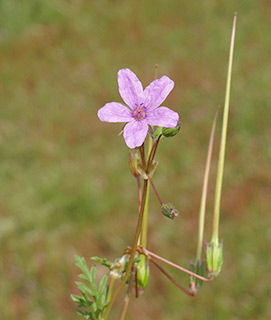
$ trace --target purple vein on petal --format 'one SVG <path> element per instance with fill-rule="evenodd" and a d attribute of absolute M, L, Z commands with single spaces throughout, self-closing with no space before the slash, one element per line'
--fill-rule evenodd
<path fill-rule="evenodd" d="M 139 121 L 133 120 L 125 125 L 123 132 L 124 138 L 126 143 L 128 147 L 132 149 L 136 147 L 138 147 L 142 145 L 147 135 L 148 129 L 148 125 L 146 121 Z"/>
<path fill-rule="evenodd" d="M 119 92 L 123 100 L 127 105 L 133 109 L 134 109 L 135 105 L 140 103 L 139 100 L 142 97 L 143 93 L 143 88 L 142 84 L 135 74 L 129 69 L 128 68 L 119 70 L 118 74 L 118 78 Z"/>
<path fill-rule="evenodd" d="M 149 113 L 148 112 L 147 119 L 146 119 L 149 125 L 160 126 L 164 127 L 173 128 L 177 126 L 179 120 L 179 116 L 178 113 L 166 107 L 159 107 Z"/>
<path fill-rule="evenodd" d="M 172 90 L 174 86 L 174 81 L 169 78 L 170 77 L 164 76 L 159 79 L 155 80 L 149 84 L 150 85 L 146 87 L 144 91 L 144 103 L 148 110 L 149 111 L 153 110 L 161 105 L 167 97 Z"/>

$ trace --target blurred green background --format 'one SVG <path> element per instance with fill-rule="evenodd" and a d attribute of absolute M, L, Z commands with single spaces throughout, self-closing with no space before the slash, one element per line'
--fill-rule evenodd
<path fill-rule="evenodd" d="M 173 202 L 181 212 L 181 217 L 173 222 L 161 216 L 159 204 L 151 192 L 148 248 L 187 268 L 195 256 L 199 203 L 210 129 L 216 108 L 224 102 L 227 64 L 233 13 L 238 13 L 225 174 L 223 188 L 220 236 L 224 241 L 224 265 L 221 275 L 210 284 L 205 285 L 195 298 L 189 298 L 175 288 L 157 270 L 152 270 L 149 286 L 138 300 L 132 299 L 126 319 L 233 319 L 271 319 L 271 234 L 270 215 L 271 181 L 270 173 L 271 63 L 270 21 L 271 5 L 269 0 L 205 1 L 150 0 L 146 1 L 72 0 L 1 0 L 0 5 L 0 185 L 0 320 L 79 319 L 69 293 L 76 293 L 75 284 L 79 271 L 74 264 L 74 254 L 80 254 L 86 258 L 97 255 L 113 260 L 121 255 L 126 246 L 131 244 L 137 216 L 137 188 L 128 166 L 128 149 L 119 133 L 123 125 L 100 123 L 95 112 L 108 101 L 121 101 L 117 85 L 117 70 L 126 67 L 133 69 L 145 86 L 153 79 L 155 63 L 159 64 L 159 76 L 166 74 L 175 81 L 175 88 L 164 104 L 178 112 L 183 126 L 180 135 L 161 143 L 157 156 L 160 164 L 153 180 L 165 202 Z M 221 119 L 220 114 L 211 173 L 205 239 L 209 242 L 211 234 L 211 218 Z M 167 268 L 183 285 L 188 285 L 189 277 Z M 118 299 L 111 317 L 118 320 L 122 300 Z M 105 270 L 100 268 L 99 278 Z"/>

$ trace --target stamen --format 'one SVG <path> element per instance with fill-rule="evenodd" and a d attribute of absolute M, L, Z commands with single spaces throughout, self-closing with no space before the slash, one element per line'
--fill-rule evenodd
<path fill-rule="evenodd" d="M 143 103 L 141 103 L 139 107 L 138 104 L 135 104 L 136 107 L 133 113 L 135 119 L 138 120 L 143 120 L 145 118 L 146 114 L 145 110 L 147 109 L 145 108 Z"/>

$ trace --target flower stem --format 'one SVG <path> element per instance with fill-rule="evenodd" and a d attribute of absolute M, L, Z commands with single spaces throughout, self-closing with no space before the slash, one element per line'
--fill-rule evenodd
<path fill-rule="evenodd" d="M 147 168 L 148 170 L 153 161 L 156 153 L 159 142 L 162 136 L 163 135 L 159 135 L 159 136 L 155 142 L 150 152 L 149 153 L 147 165 Z"/>
<path fill-rule="evenodd" d="M 132 290 L 133 288 L 133 284 L 135 272 L 134 268 L 133 266 L 133 270 L 130 278 L 128 287 L 126 296 L 124 300 L 124 303 L 123 308 L 121 314 L 120 320 L 124 320 L 125 318 L 125 317 L 127 310 L 131 295 Z"/>
<path fill-rule="evenodd" d="M 230 94 L 231 78 L 232 70 L 232 65 L 234 48 L 234 44 L 236 25 L 237 14 L 235 12 L 233 23 L 230 48 L 228 69 L 225 100 L 223 118 L 222 133 L 221 137 L 219 157 L 218 166 L 218 170 L 216 183 L 215 198 L 214 212 L 213 221 L 213 225 L 212 240 L 218 244 L 219 225 L 220 207 L 222 187 L 223 174 L 224 168 L 225 152 L 228 121 L 229 108 Z"/>
<path fill-rule="evenodd" d="M 147 245 L 147 230 L 148 218 L 149 200 L 149 183 L 147 186 L 146 197 L 146 199 L 143 214 L 142 221 L 142 225 L 140 237 L 140 245 L 144 247 L 148 246 Z M 152 140 L 151 136 L 148 136 L 148 152 L 147 150 L 148 158 L 150 154 L 152 149 Z"/>
<path fill-rule="evenodd" d="M 140 175 L 139 175 L 135 178 L 137 179 L 138 189 L 139 205 L 139 212 L 140 212 L 142 204 L 142 192 L 140 179 Z"/>
<path fill-rule="evenodd" d="M 142 165 L 144 169 L 146 168 L 146 164 L 145 155 L 144 142 L 139 148 L 141 156 L 142 164 Z"/>
<path fill-rule="evenodd" d="M 113 294 L 108 306 L 105 311 L 104 318 L 104 320 L 107 320 L 112 306 L 116 298 L 125 284 L 130 274 L 133 265 L 134 257 L 136 253 L 137 245 L 140 234 L 142 222 L 143 213 L 145 205 L 148 184 L 148 180 L 144 180 L 143 190 L 142 199 L 142 204 L 141 209 L 139 213 L 136 230 L 135 234 L 132 248 L 130 254 L 130 258 L 127 267 L 126 272 L 121 282 Z"/>
<path fill-rule="evenodd" d="M 145 249 L 146 254 L 161 261 L 166 263 L 171 266 L 184 272 L 199 279 L 203 281 L 208 282 L 212 280 L 212 278 L 206 278 L 199 275 L 193 272 L 178 265 L 164 258 L 160 257 L 160 256 L 153 253 L 148 250 Z"/>
<path fill-rule="evenodd" d="M 113 277 L 111 277 L 111 278 L 108 290 L 107 298 L 107 302 L 109 302 L 111 299 L 114 286 L 115 282 L 116 279 Z"/>
<path fill-rule="evenodd" d="M 160 202 L 161 206 L 163 205 L 163 201 L 162 201 L 156 188 L 155 187 L 153 182 L 151 178 L 149 176 L 148 180 L 149 180 L 152 187 L 157 197 L 159 202 Z"/>
<path fill-rule="evenodd" d="M 151 263 L 152 263 L 167 277 L 171 282 L 185 293 L 190 296 L 194 296 L 194 293 L 191 292 L 183 287 L 171 276 L 159 265 L 154 261 L 151 259 L 150 258 Z"/>
<path fill-rule="evenodd" d="M 217 118 L 218 114 L 218 109 L 215 115 L 213 122 L 210 137 L 206 163 L 206 167 L 205 170 L 203 188 L 202 193 L 200 210 L 199 215 L 199 220 L 198 237 L 197 248 L 196 259 L 196 263 L 201 261 L 201 256 L 203 243 L 204 225 L 205 218 L 206 204 L 207 193 L 210 167 L 212 155 L 214 136 Z"/>

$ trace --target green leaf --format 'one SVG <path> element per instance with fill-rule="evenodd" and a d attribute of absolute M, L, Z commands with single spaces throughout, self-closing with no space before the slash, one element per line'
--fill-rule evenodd
<path fill-rule="evenodd" d="M 108 278 L 108 276 L 106 275 L 104 275 L 100 282 L 99 287 L 99 289 L 97 295 L 97 305 L 98 307 L 102 307 L 103 308 L 104 301 L 103 296 L 106 296 L 107 290 L 106 291 L 106 286 Z"/>
<path fill-rule="evenodd" d="M 90 283 L 93 290 L 94 292 L 95 290 L 95 296 L 97 293 L 97 289 L 95 280 L 96 274 L 96 266 L 93 266 L 90 271 Z"/>
<path fill-rule="evenodd" d="M 101 314 L 103 310 L 102 308 L 98 308 L 95 313 L 96 319 L 99 319 Z"/>
<path fill-rule="evenodd" d="M 84 312 L 82 311 L 78 310 L 75 312 L 81 316 L 82 316 L 87 319 L 96 320 L 96 318 L 94 316 L 91 312 Z"/>
<path fill-rule="evenodd" d="M 108 277 L 108 275 L 104 275 L 100 282 L 99 286 L 98 295 L 102 295 L 106 288 Z"/>
<path fill-rule="evenodd" d="M 81 282 L 75 282 L 79 289 L 81 293 L 85 293 L 90 295 L 91 296 L 95 296 L 95 294 L 85 283 Z"/>
<path fill-rule="evenodd" d="M 112 263 L 105 258 L 101 258 L 96 256 L 92 257 L 91 256 L 91 260 L 93 260 L 99 262 L 110 270 L 112 269 Z"/>
<path fill-rule="evenodd" d="M 87 281 L 91 284 L 91 275 L 88 267 L 84 258 L 79 256 L 75 256 L 76 264 L 80 269 L 83 273 L 83 275 L 79 275 L 79 277 Z"/>
<path fill-rule="evenodd" d="M 77 303 L 78 307 L 86 307 L 87 303 L 84 297 L 81 297 L 74 294 L 71 294 L 71 297 L 73 301 Z M 89 302 L 93 303 L 92 301 Z"/>

